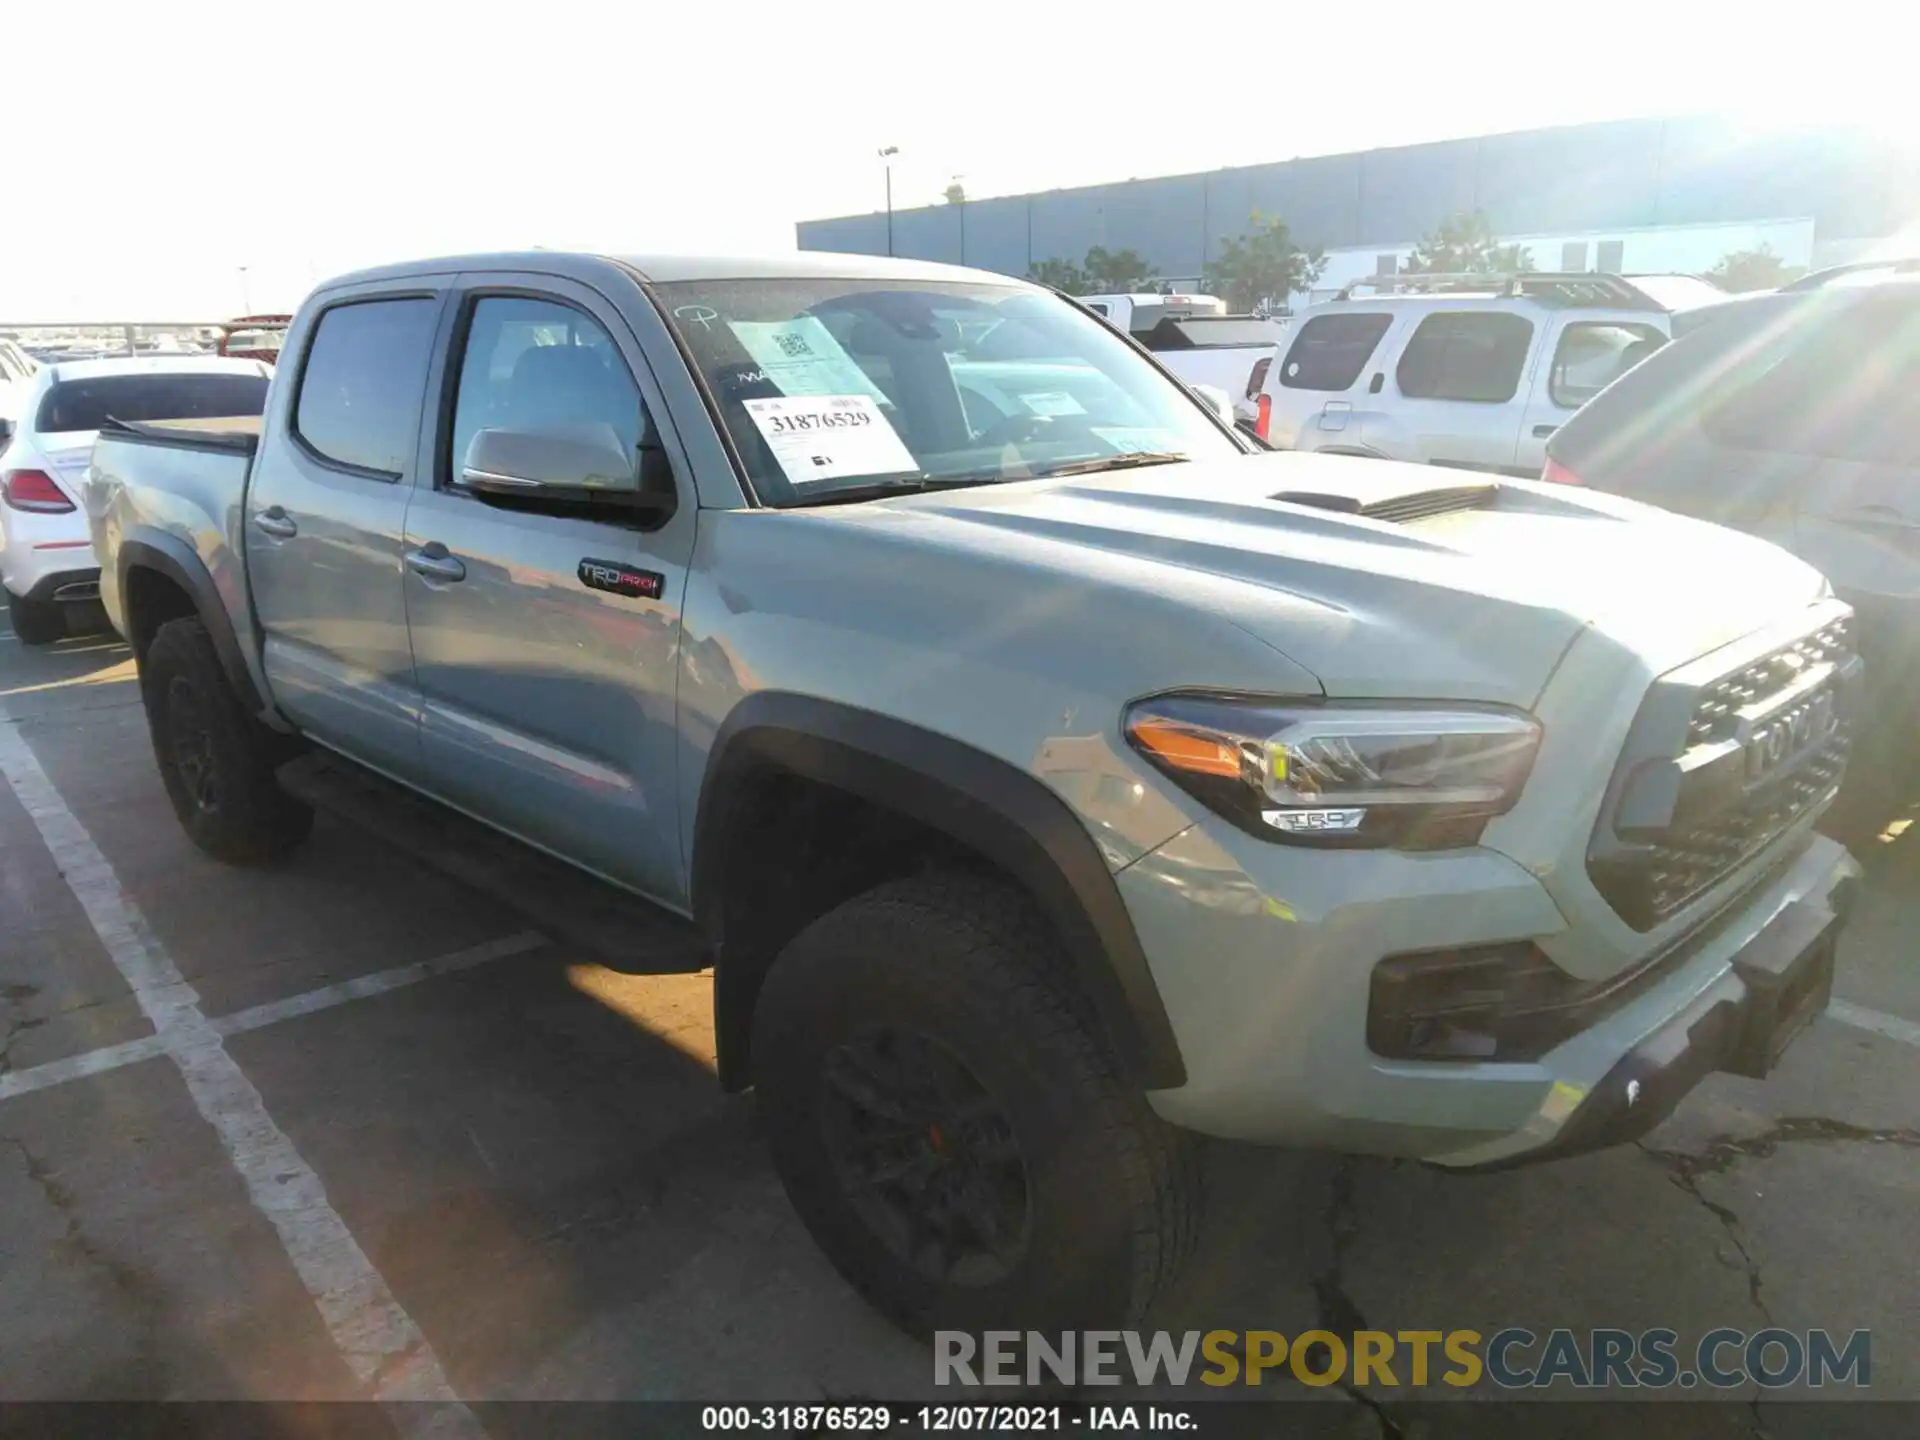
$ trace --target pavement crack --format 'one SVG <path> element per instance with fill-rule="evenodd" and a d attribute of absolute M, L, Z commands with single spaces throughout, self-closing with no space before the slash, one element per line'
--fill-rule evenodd
<path fill-rule="evenodd" d="M 1639 1142 L 1641 1151 L 1668 1169 L 1670 1181 L 1716 1219 L 1740 1258 L 1746 1277 L 1750 1301 L 1770 1326 L 1773 1318 L 1764 1294 L 1764 1282 L 1759 1262 L 1747 1244 L 1741 1219 L 1734 1210 L 1708 1197 L 1700 1188 L 1700 1176 L 1720 1173 L 1732 1160 L 1717 1165 L 1701 1163 L 1704 1157 L 1654 1149 Z"/>
<path fill-rule="evenodd" d="M 1920 1149 L 1920 1128 L 1869 1128 L 1822 1116 L 1784 1117 L 1765 1131 L 1747 1137 L 1717 1136 L 1695 1151 L 1661 1150 L 1640 1143 L 1640 1149 L 1675 1172 L 1692 1178 L 1723 1173 L 1744 1158 L 1769 1159 L 1782 1144 L 1825 1143 L 1887 1144 Z"/>
<path fill-rule="evenodd" d="M 1360 1331 L 1373 1329 L 1345 1287 L 1344 1269 L 1348 1252 L 1360 1230 L 1354 1194 L 1353 1159 L 1341 1156 L 1330 1177 L 1324 1221 L 1329 1243 L 1328 1267 L 1310 1282 L 1317 1302 L 1317 1327 L 1351 1341 Z M 1337 1385 L 1348 1397 L 1371 1411 L 1384 1440 L 1404 1440 L 1405 1432 L 1384 1403 L 1354 1384 L 1350 1369 L 1343 1371 Z"/>
<path fill-rule="evenodd" d="M 164 1314 L 164 1302 L 158 1287 L 141 1271 L 102 1249 L 86 1232 L 81 1223 L 75 1196 L 61 1181 L 55 1171 L 31 1151 L 25 1142 L 16 1136 L 0 1135 L 0 1145 L 10 1146 L 20 1158 L 28 1180 L 40 1191 L 66 1228 L 56 1242 L 98 1270 L 139 1318 L 141 1363 L 153 1380 L 152 1393 L 162 1393 L 162 1368 L 154 1351 Z"/>

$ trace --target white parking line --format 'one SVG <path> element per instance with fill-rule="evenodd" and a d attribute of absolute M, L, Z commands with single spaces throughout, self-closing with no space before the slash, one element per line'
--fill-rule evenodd
<path fill-rule="evenodd" d="M 1840 1000 L 1832 1000 L 1826 1013 L 1833 1019 L 1853 1027 L 1873 1032 L 1920 1049 L 1920 1025 L 1889 1014 Z"/>
<path fill-rule="evenodd" d="M 440 1402 L 432 1405 L 388 1407 L 395 1424 L 407 1430 L 478 1436 L 485 1433 L 453 1390 L 430 1344 L 327 1200 L 324 1184 L 273 1120 L 256 1088 L 225 1049 L 221 1034 L 200 1009 L 199 997 L 150 928 L 90 835 L 66 805 L 16 726 L 0 707 L 0 772 L 34 823 L 110 958 L 121 973 L 182 1077 L 202 1117 L 213 1127 L 260 1213 L 272 1224 L 342 1356 L 358 1380 L 379 1400 Z"/>
<path fill-rule="evenodd" d="M 224 1038 L 391 991 L 530 951 L 549 942 L 537 932 L 521 932 L 439 957 L 348 980 L 308 992 L 207 1020 L 212 1029 Z M 0 1101 L 155 1058 L 167 1053 L 167 1042 L 158 1034 L 0 1075 Z"/>

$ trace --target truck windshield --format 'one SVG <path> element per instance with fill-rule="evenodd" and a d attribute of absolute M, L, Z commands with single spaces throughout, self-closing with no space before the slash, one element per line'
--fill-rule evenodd
<path fill-rule="evenodd" d="M 203 419 L 259 415 L 263 411 L 268 381 L 265 376 L 215 372 L 201 373 L 157 372 L 81 377 L 52 384 L 41 401 L 34 427 L 42 434 L 100 430 L 108 417 L 125 422 Z"/>
<path fill-rule="evenodd" d="M 1242 454 L 1242 448 L 1185 389 L 1156 370 L 1109 328 L 1048 293 L 993 284 L 820 278 L 668 282 L 655 290 L 709 388 L 760 501 L 776 506 L 831 502 L 838 493 L 883 493 L 895 479 L 901 488 L 989 483 L 1144 463 Z"/>

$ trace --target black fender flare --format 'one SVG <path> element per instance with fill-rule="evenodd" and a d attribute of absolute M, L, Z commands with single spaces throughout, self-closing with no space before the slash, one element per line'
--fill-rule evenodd
<path fill-rule="evenodd" d="M 208 631 L 234 692 L 248 709 L 257 714 L 266 708 L 248 667 L 225 604 L 204 562 L 182 539 L 165 533 L 122 542 L 115 561 L 122 605 L 129 631 L 137 629 L 131 612 L 129 578 L 136 569 L 149 569 L 167 577 L 189 597 L 201 622 Z"/>
<path fill-rule="evenodd" d="M 694 913 L 715 955 L 715 1001 L 723 1080 L 728 1075 L 727 1036 L 739 1033 L 754 996 L 728 984 L 721 921 L 729 820 L 758 773 L 770 768 L 843 790 L 942 833 L 995 863 L 1028 891 L 1060 936 L 1076 977 L 1107 1029 L 1123 1073 L 1146 1089 L 1175 1088 L 1187 1079 L 1177 1039 L 1112 871 L 1083 823 L 1054 791 L 1013 765 L 967 744 L 885 715 L 816 698 L 763 691 L 743 699 L 716 734 L 699 800 L 694 837 L 691 885 Z"/>

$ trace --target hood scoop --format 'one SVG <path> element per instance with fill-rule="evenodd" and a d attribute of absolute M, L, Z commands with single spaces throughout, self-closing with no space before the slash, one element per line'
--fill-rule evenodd
<path fill-rule="evenodd" d="M 1402 525 L 1446 513 L 1492 508 L 1498 498 L 1500 487 L 1491 481 L 1414 490 L 1391 491 L 1369 495 L 1359 492 L 1283 491 L 1268 497 L 1275 501 Z"/>

